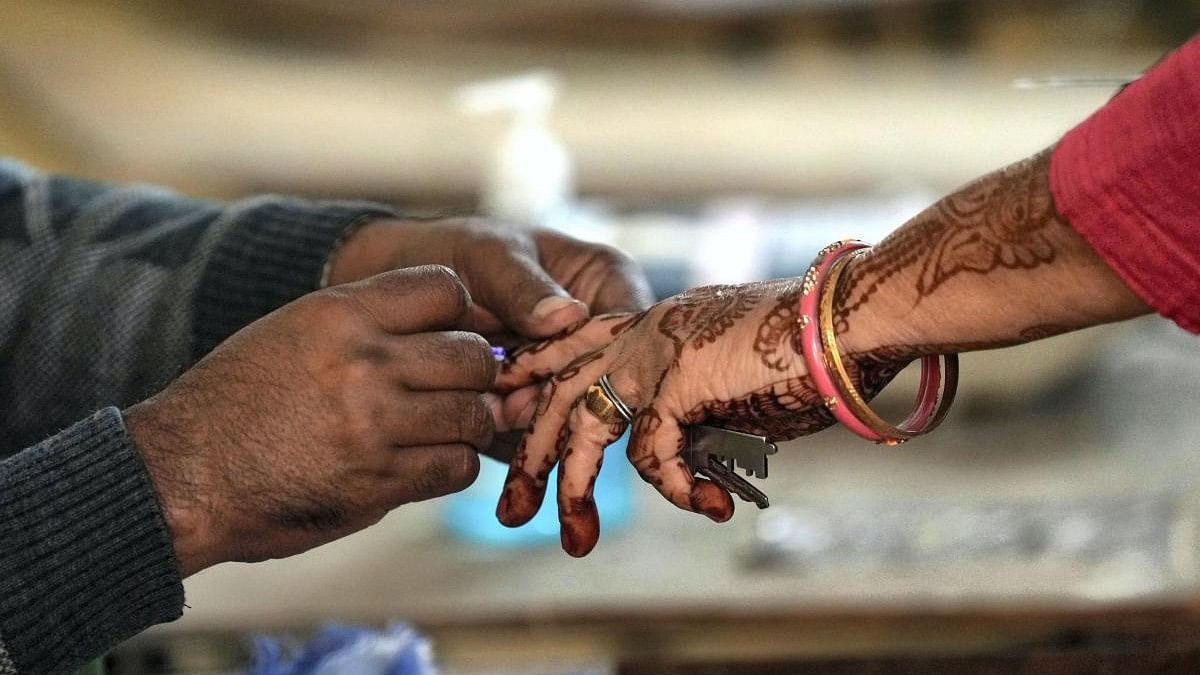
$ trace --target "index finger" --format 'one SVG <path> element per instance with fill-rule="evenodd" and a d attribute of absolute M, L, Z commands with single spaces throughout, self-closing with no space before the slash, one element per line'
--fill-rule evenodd
<path fill-rule="evenodd" d="M 613 314 L 585 320 L 570 327 L 558 335 L 526 346 L 514 352 L 501 367 L 496 386 L 500 391 L 511 391 L 545 379 L 560 371 L 580 356 L 609 344 L 640 315 Z"/>
<path fill-rule="evenodd" d="M 439 265 L 429 265 L 390 271 L 354 283 L 331 287 L 323 292 L 333 294 L 339 294 L 348 299 L 384 331 L 395 334 L 411 334 L 455 327 L 465 318 L 471 307 L 471 297 L 452 269 Z"/>

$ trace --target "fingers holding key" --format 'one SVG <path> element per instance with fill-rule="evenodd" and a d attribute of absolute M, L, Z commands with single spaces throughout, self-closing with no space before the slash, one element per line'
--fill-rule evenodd
<path fill-rule="evenodd" d="M 703 478 L 695 477 L 682 456 L 686 441 L 683 430 L 675 417 L 660 411 L 661 404 L 653 402 L 635 416 L 627 452 L 629 460 L 644 480 L 656 488 L 662 495 L 681 509 L 702 514 L 716 522 L 725 522 L 732 517 L 734 509 L 732 497 L 719 486 Z"/>
<path fill-rule="evenodd" d="M 577 400 L 568 416 L 569 433 L 561 443 L 562 452 L 558 489 L 560 528 L 563 549 L 572 556 L 580 557 L 590 552 L 598 540 L 600 523 L 592 493 L 603 461 L 604 449 L 619 438 L 628 424 L 607 404 L 614 397 L 634 409 L 652 395 L 641 388 L 625 368 L 607 374 L 611 393 L 591 391 L 581 400 Z M 681 457 L 685 440 L 682 427 L 662 400 L 648 405 L 634 417 L 632 438 L 628 453 L 630 459 L 644 479 L 652 484 L 669 500 L 681 508 L 703 514 L 717 522 L 724 522 L 733 515 L 733 501 L 725 490 L 708 480 L 693 477 L 691 469 Z"/>

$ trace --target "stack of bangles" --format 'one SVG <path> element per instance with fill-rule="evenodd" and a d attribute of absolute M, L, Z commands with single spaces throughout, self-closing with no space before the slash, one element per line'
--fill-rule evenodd
<path fill-rule="evenodd" d="M 803 353 L 814 384 L 825 405 L 838 421 L 859 436 L 875 442 L 893 446 L 934 429 L 943 421 L 954 398 L 958 379 L 958 360 L 955 354 L 922 356 L 920 381 L 916 403 L 908 417 L 895 427 L 873 411 L 852 381 L 837 342 L 834 319 L 834 301 L 839 281 L 849 262 L 870 248 L 869 244 L 854 240 L 838 241 L 820 251 L 802 281 L 799 315 Z"/>

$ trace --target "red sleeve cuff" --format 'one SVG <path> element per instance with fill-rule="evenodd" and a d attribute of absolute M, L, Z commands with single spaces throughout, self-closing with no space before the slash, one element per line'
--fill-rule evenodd
<path fill-rule="evenodd" d="M 1049 183 L 1059 212 L 1146 303 L 1190 332 L 1200 333 L 1200 38 L 1194 38 L 1126 89 L 1064 137 L 1052 153 Z"/>

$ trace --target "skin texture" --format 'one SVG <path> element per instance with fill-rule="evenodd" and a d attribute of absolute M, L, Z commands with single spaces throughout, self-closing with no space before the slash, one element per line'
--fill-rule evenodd
<path fill-rule="evenodd" d="M 675 505 L 722 522 L 733 514 L 731 497 L 711 482 L 693 476 L 678 455 L 684 446 L 683 426 L 704 422 L 784 440 L 815 432 L 834 422 L 812 385 L 802 355 L 797 314 L 801 279 L 785 279 L 759 283 L 692 289 L 637 314 L 600 317 L 515 356 L 501 371 L 499 387 L 513 390 L 544 380 L 539 400 L 523 408 L 506 405 L 504 413 L 512 425 L 531 424 L 511 467 L 496 513 L 501 522 L 514 526 L 528 521 L 541 505 L 550 469 L 561 461 L 558 500 L 564 550 L 582 557 L 594 547 L 600 532 L 591 492 L 604 449 L 624 429 L 602 423 L 581 404 L 586 388 L 604 374 L 636 413 L 628 454 L 640 475 Z M 849 266 L 835 295 L 835 325 L 853 380 L 869 399 L 912 360 L 925 354 L 951 353 L 1007 346 L 1145 313 L 1147 309 L 1055 211 L 1047 179 L 1048 151 L 976 180 L 931 206 Z"/>
<path fill-rule="evenodd" d="M 510 347 L 555 335 L 592 314 L 639 311 L 650 305 L 652 297 L 646 277 L 628 255 L 612 247 L 580 241 L 547 229 L 506 226 L 473 217 L 431 220 L 378 220 L 358 230 L 336 255 L 330 274 L 331 285 L 364 278 L 392 269 L 439 263 L 456 271 L 475 303 L 463 328 L 480 333 L 494 343 Z"/>
<path fill-rule="evenodd" d="M 381 219 L 358 229 L 335 256 L 330 273 L 331 285 L 359 279 L 392 269 L 431 264 L 441 264 L 455 270 L 473 298 L 472 311 L 459 327 L 482 334 L 490 343 L 515 350 L 551 336 L 562 335 L 594 314 L 641 311 L 651 304 L 653 296 L 643 272 L 626 253 L 609 246 L 580 241 L 549 229 L 501 224 L 477 218 L 450 218 L 426 220 Z M 510 391 L 503 402 L 492 399 L 497 433 L 484 454 L 509 463 L 521 439 L 521 429 L 514 429 L 500 412 L 502 406 L 530 409 L 539 392 L 537 386 Z"/>
<path fill-rule="evenodd" d="M 125 411 L 126 424 L 159 492 L 184 577 L 222 561 L 253 561 L 292 555 L 366 527 L 400 504 L 455 492 L 471 484 L 478 470 L 477 451 L 510 458 L 521 435 L 496 433 L 500 402 L 492 392 L 496 368 L 487 342 L 516 344 L 555 334 L 586 319 L 590 308 L 625 312 L 645 307 L 650 294 L 644 276 L 623 253 L 547 231 L 498 225 L 475 219 L 408 221 L 382 219 L 360 226 L 336 254 L 330 270 L 330 288 L 300 299 L 241 330 L 158 395 Z M 536 399 L 537 387 L 509 394 L 510 405 L 525 405 Z"/>
<path fill-rule="evenodd" d="M 487 344 L 479 335 L 451 330 L 470 310 L 470 298 L 451 270 L 430 266 L 383 274 L 359 283 L 328 289 L 289 304 L 238 332 L 158 395 L 125 411 L 125 421 L 159 494 L 184 577 L 222 561 L 256 561 L 293 555 L 371 525 L 396 506 L 455 492 L 472 483 L 479 469 L 476 450 L 491 444 L 492 418 L 481 393 L 491 388 L 497 369 Z"/>

